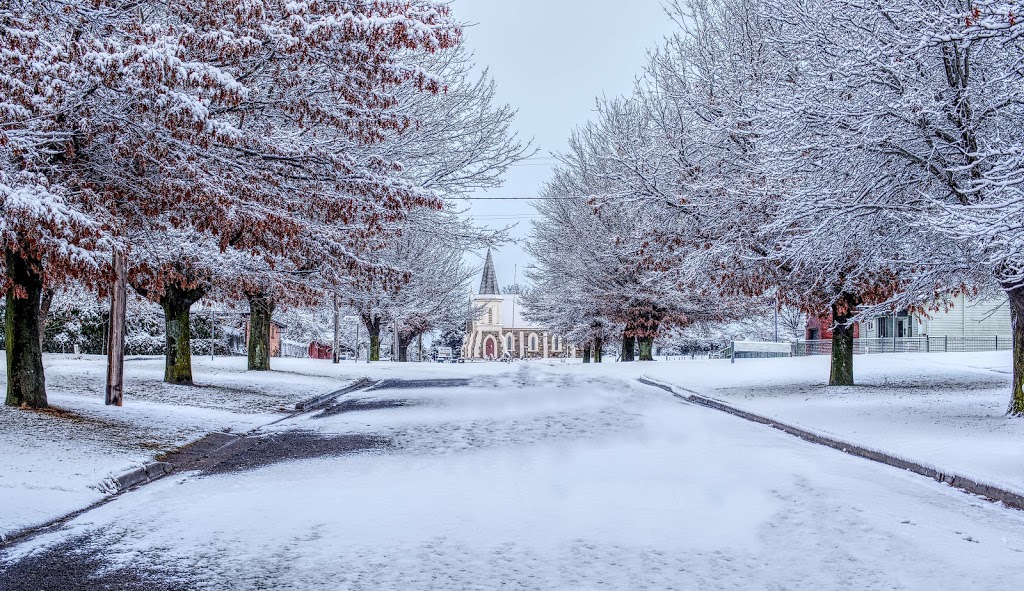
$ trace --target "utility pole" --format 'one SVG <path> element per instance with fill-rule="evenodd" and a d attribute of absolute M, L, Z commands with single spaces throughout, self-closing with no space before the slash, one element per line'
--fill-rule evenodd
<path fill-rule="evenodd" d="M 423 352 L 422 333 L 418 335 L 418 362 L 423 362 Z M 996 349 L 998 350 L 998 339 Z"/>
<path fill-rule="evenodd" d="M 123 375 L 125 332 L 126 298 L 126 270 L 127 262 L 123 252 L 115 250 L 113 260 L 113 264 L 115 276 L 110 298 L 111 304 L 107 347 L 108 357 L 108 367 L 105 397 L 105 405 L 123 406 Z"/>
<path fill-rule="evenodd" d="M 393 347 L 392 362 L 397 362 L 399 354 L 398 331 L 398 321 L 397 316 L 393 321 Z"/>
<path fill-rule="evenodd" d="M 359 359 L 360 339 L 359 335 L 360 331 L 360 326 L 361 322 L 358 318 L 356 321 L 356 331 L 354 353 L 354 360 L 358 363 Z"/>
<path fill-rule="evenodd" d="M 336 364 L 340 363 L 340 354 L 339 350 L 340 344 L 339 321 L 339 306 L 337 293 L 335 292 L 333 297 L 334 311 L 333 317 L 334 325 L 332 356 L 332 362 Z"/>

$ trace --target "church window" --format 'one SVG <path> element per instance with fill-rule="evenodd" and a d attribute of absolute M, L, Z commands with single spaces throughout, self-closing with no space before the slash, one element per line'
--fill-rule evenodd
<path fill-rule="evenodd" d="M 487 318 L 488 316 L 488 324 L 493 324 L 493 310 L 489 308 L 488 311 Z"/>
<path fill-rule="evenodd" d="M 538 349 L 537 343 L 537 339 L 536 335 L 530 335 L 529 340 L 529 347 L 531 351 L 537 351 Z"/>
<path fill-rule="evenodd" d="M 510 352 L 513 348 L 513 337 L 511 334 L 507 334 L 509 335 L 506 335 L 506 349 Z"/>

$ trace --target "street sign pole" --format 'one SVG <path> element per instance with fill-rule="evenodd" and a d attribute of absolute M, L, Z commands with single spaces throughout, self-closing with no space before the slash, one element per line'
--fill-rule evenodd
<path fill-rule="evenodd" d="M 334 364 L 340 363 L 339 350 L 340 345 L 339 322 L 339 306 L 337 293 L 335 293 L 333 298 L 334 308 L 334 333 L 333 337 L 332 360 Z"/>
<path fill-rule="evenodd" d="M 398 321 L 396 317 L 393 322 L 393 345 L 392 362 L 397 362 L 399 355 L 398 328 Z"/>

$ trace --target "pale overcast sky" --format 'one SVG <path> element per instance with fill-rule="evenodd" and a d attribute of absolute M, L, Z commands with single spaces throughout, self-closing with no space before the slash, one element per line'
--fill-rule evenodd
<path fill-rule="evenodd" d="M 466 44 L 475 53 L 478 64 L 489 68 L 498 85 L 498 98 L 519 110 L 516 127 L 522 137 L 533 138 L 540 151 L 537 158 L 511 169 L 504 187 L 480 195 L 525 197 L 534 196 L 551 173 L 551 153 L 563 151 L 571 130 L 591 119 L 596 97 L 628 94 L 646 62 L 647 50 L 657 45 L 673 28 L 661 8 L 661 0 L 468 0 L 451 0 L 454 13 L 461 21 L 473 23 L 466 31 Z M 470 212 L 479 222 L 494 226 L 519 222 L 514 235 L 525 239 L 533 209 L 527 201 L 471 201 Z M 494 257 L 501 286 L 513 283 L 514 265 L 519 265 L 519 278 L 522 282 L 522 267 L 530 261 L 519 245 L 505 245 Z M 482 264 L 476 256 L 473 264 Z"/>

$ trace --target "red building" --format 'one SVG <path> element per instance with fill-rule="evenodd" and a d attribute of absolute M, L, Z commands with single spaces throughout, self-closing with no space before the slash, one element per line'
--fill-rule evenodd
<path fill-rule="evenodd" d="M 831 314 L 822 317 L 808 316 L 805 332 L 805 340 L 830 340 L 832 337 L 832 330 L 833 320 Z M 854 338 L 860 338 L 860 328 L 859 323 L 854 323 Z"/>
<path fill-rule="evenodd" d="M 281 357 L 281 345 L 282 331 L 286 326 L 274 320 L 271 320 L 270 333 L 270 357 Z M 242 315 L 245 321 L 244 328 L 246 348 L 248 346 L 250 331 L 250 315 L 246 313 Z"/>
<path fill-rule="evenodd" d="M 315 341 L 312 341 L 308 347 L 308 356 L 313 359 L 332 359 L 332 352 L 333 347 L 329 345 Z"/>

